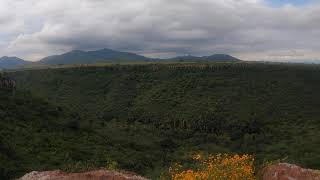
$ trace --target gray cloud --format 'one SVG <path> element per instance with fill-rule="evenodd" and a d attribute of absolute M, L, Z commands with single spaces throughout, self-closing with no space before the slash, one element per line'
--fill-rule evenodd
<path fill-rule="evenodd" d="M 0 23 L 1 27 L 0 32 L 0 55 L 15 55 L 34 60 L 38 59 L 44 56 L 63 52 L 74 49 L 80 49 L 87 50 L 103 48 L 113 48 L 118 50 L 131 51 L 151 56 L 169 56 L 186 54 L 205 55 L 212 53 L 227 53 L 249 60 L 257 60 L 320 59 L 320 44 L 316 42 L 320 41 L 320 4 L 313 4 L 297 7 L 288 5 L 281 7 L 272 7 L 262 0 L 181 0 L 177 1 L 167 0 L 39 0 L 21 0 L 17 1 L 3 0 L 0 3 Z"/>

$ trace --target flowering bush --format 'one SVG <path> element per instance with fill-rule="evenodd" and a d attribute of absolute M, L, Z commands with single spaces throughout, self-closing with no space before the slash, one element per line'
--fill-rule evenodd
<path fill-rule="evenodd" d="M 210 155 L 209 157 L 205 158 L 199 154 L 192 157 L 200 166 L 196 169 L 191 169 L 180 171 L 182 165 L 175 165 L 175 167 L 169 169 L 170 174 L 172 180 L 255 180 L 254 171 L 254 158 L 249 155 L 232 155 L 224 154 Z"/>

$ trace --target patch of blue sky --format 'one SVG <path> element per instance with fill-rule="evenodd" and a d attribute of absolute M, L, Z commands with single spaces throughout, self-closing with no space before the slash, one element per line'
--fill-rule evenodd
<path fill-rule="evenodd" d="M 314 3 L 318 1 L 316 0 L 266 0 L 269 4 L 276 7 L 280 7 L 284 5 L 291 4 L 289 5 L 300 6 L 309 5 L 310 3 Z"/>

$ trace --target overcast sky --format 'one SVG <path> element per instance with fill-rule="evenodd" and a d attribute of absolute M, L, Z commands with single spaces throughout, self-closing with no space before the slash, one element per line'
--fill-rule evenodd
<path fill-rule="evenodd" d="M 29 60 L 37 60 L 47 55 L 57 54 L 76 49 L 83 50 L 91 50 L 103 48 L 107 48 L 124 51 L 129 51 L 152 57 L 164 57 L 189 54 L 196 55 L 207 55 L 217 53 L 225 53 L 233 55 L 245 60 L 270 60 L 275 61 L 320 60 L 320 2 L 308 0 L 200 0 L 0 0 L 0 56 L 17 56 Z"/>

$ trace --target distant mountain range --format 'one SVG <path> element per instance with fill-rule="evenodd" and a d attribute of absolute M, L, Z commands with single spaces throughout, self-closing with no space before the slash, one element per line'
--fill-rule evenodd
<path fill-rule="evenodd" d="M 218 62 L 233 61 L 240 61 L 240 59 L 238 59 L 232 56 L 225 54 L 213 54 L 215 55 L 207 56 L 200 56 L 202 57 L 194 56 L 180 56 L 172 58 L 170 58 L 167 60 L 176 61 L 188 62 L 199 61 L 214 61 Z"/>
<path fill-rule="evenodd" d="M 90 51 L 85 51 L 75 50 L 64 54 L 51 56 L 41 59 L 39 62 L 46 64 L 85 64 L 104 63 L 118 63 L 123 62 L 142 61 L 146 61 L 150 60 L 149 58 L 132 53 L 126 52 L 115 51 L 110 49 L 100 49 L 102 50 Z"/>
<path fill-rule="evenodd" d="M 26 61 L 22 59 L 15 57 L 9 57 L 5 56 L 0 58 L 0 69 L 8 69 L 21 67 L 23 66 L 31 63 L 30 61 Z"/>
<path fill-rule="evenodd" d="M 216 54 L 209 56 L 204 56 L 200 57 L 194 56 L 180 56 L 172 58 L 162 59 L 155 59 L 128 52 L 124 52 L 107 49 L 100 49 L 102 50 L 91 51 L 87 51 L 75 50 L 59 55 L 55 55 L 46 57 L 33 64 L 57 65 L 64 64 L 84 64 L 107 63 L 113 63 L 136 62 L 153 62 L 162 61 L 185 62 L 195 62 L 202 61 L 213 62 L 211 61 L 220 62 L 225 62 L 225 61 L 229 62 L 240 61 L 240 60 L 236 58 L 226 54 Z M 17 68 L 26 65 L 30 64 L 31 62 L 23 60 L 19 58 L 15 57 L 2 57 L 0 60 L 0 69 L 4 69 Z"/>
<path fill-rule="evenodd" d="M 127 52 L 122 52 L 109 49 L 100 49 L 102 50 L 90 51 L 84 51 L 76 50 L 59 55 L 50 56 L 42 59 L 38 62 L 45 64 L 82 64 L 105 63 L 110 63 L 133 62 L 142 62 L 163 61 L 161 60 L 170 61 L 185 61 L 189 62 L 196 61 L 238 61 L 240 60 L 229 55 L 223 54 L 217 54 L 209 56 L 198 57 L 194 56 L 183 56 L 165 59 L 156 59 L 150 58 L 136 54 Z"/>

